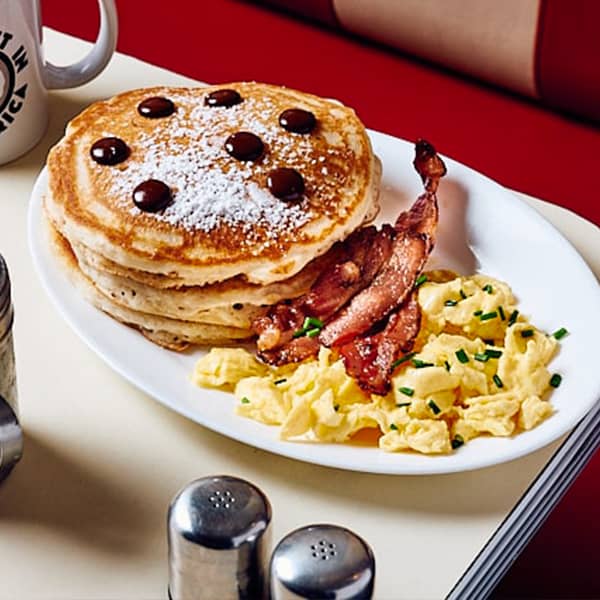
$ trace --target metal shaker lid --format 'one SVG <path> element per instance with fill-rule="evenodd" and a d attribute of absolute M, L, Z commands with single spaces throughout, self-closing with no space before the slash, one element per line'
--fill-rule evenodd
<path fill-rule="evenodd" d="M 373 553 L 365 541 L 349 530 L 335 525 L 320 524 L 304 527 L 293 531 L 280 541 L 272 556 L 270 570 L 270 587 L 272 600 L 292 599 L 301 598 L 347 600 L 370 599 L 373 593 L 375 566 Z"/>
<path fill-rule="evenodd" d="M 271 518 L 271 511 L 269 503 L 263 493 L 250 483 L 234 477 L 226 476 L 215 476 L 194 481 L 181 491 L 171 505 L 169 521 L 169 526 L 172 533 L 201 547 L 216 549 L 237 549 L 250 539 L 258 537 L 267 527 Z"/>
<path fill-rule="evenodd" d="M 11 407 L 1 395 L 0 397 L 0 481 L 8 475 L 17 461 L 21 458 L 23 447 L 23 434 L 17 416 Z"/>
<path fill-rule="evenodd" d="M 253 598 L 262 592 L 266 567 L 268 541 L 264 540 L 271 518 L 271 507 L 265 495 L 254 485 L 244 480 L 229 476 L 214 476 L 193 481 L 180 491 L 171 504 L 168 517 L 170 593 L 173 600 L 188 598 Z"/>

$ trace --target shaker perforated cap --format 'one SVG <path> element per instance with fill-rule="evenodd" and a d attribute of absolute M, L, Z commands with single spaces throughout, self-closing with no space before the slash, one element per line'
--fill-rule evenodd
<path fill-rule="evenodd" d="M 293 531 L 280 541 L 273 554 L 270 567 L 270 590 L 272 600 L 303 599 L 367 600 L 372 597 L 374 584 L 375 566 L 373 553 L 365 541 L 349 530 L 335 525 L 320 524 L 304 527 Z"/>
<path fill-rule="evenodd" d="M 230 476 L 214 476 L 193 481 L 177 494 L 170 506 L 168 518 L 169 553 L 169 592 L 172 600 L 261 598 L 264 590 L 266 565 L 268 559 L 271 510 L 267 497 L 252 483 Z"/>

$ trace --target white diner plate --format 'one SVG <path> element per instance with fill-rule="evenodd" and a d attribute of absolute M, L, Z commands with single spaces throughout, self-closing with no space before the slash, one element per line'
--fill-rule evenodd
<path fill-rule="evenodd" d="M 449 268 L 464 273 L 481 272 L 508 282 L 518 298 L 520 311 L 530 316 L 534 325 L 549 332 L 565 326 L 571 333 L 560 342 L 560 351 L 548 368 L 563 376 L 562 385 L 550 395 L 556 413 L 534 429 L 508 438 L 478 437 L 448 456 L 425 456 L 414 453 L 385 453 L 377 448 L 360 445 L 286 442 L 279 439 L 277 427 L 263 425 L 236 415 L 234 411 L 235 399 L 231 394 L 196 387 L 188 381 L 194 365 L 205 350 L 200 349 L 180 354 L 157 347 L 134 330 L 115 321 L 80 298 L 51 254 L 42 222 L 42 198 L 47 186 L 47 172 L 42 170 L 32 193 L 29 217 L 29 239 L 34 262 L 47 293 L 65 319 L 92 349 L 120 374 L 161 403 L 204 426 L 229 437 L 284 456 L 322 465 L 365 472 L 392 474 L 426 474 L 455 472 L 480 468 L 515 459 L 547 445 L 572 429 L 600 397 L 600 371 L 597 364 L 597 348 L 600 341 L 600 285 L 583 260 L 565 238 L 534 210 L 497 183 L 453 160 L 446 159 L 448 174 L 439 187 L 440 217 L 437 245 L 427 268 Z M 421 191 L 421 181 L 412 167 L 413 144 L 376 132 L 370 132 L 374 150 L 383 162 L 382 209 L 378 222 L 393 221 L 397 214 L 408 207 Z"/>

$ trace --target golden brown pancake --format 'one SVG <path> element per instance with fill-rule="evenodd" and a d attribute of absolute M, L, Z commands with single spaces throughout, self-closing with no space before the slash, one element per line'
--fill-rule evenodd
<path fill-rule="evenodd" d="M 174 278 L 188 285 L 202 285 L 242 275 L 250 282 L 265 284 L 290 277 L 376 213 L 380 169 L 363 126 L 352 110 L 336 102 L 280 87 L 254 83 L 237 83 L 203 88 L 178 88 L 158 87 L 127 92 L 106 101 L 93 104 L 70 123 L 62 141 L 50 151 L 48 162 L 50 188 L 45 205 L 54 226 L 73 244 L 80 243 L 123 267 Z M 157 179 L 169 187 L 173 200 L 165 209 L 152 213 L 141 211 L 132 201 L 133 190 L 148 179 Z M 302 175 L 306 191 L 298 200 L 288 201 L 275 197 L 266 186 L 269 173 L 275 168 L 292 168 Z M 131 151 L 127 159 L 113 166 L 97 164 L 89 155 L 93 142 L 106 137 L 119 137 Z M 258 160 L 239 160 L 230 155 L 224 145 L 229 136 L 241 131 L 255 133 L 262 141 L 265 149 Z M 279 122 L 280 113 L 293 107 L 311 111 L 318 121 L 314 131 L 304 134 L 287 131 Z M 172 100 L 176 112 L 163 118 L 147 118 L 137 113 L 140 102 L 155 95 Z M 205 105 L 206 98 L 211 92 L 225 88 L 235 89 L 243 102 L 229 107 Z"/>
<path fill-rule="evenodd" d="M 251 339 L 252 333 L 250 329 L 216 324 L 186 321 L 138 311 L 121 304 L 103 293 L 80 269 L 75 256 L 68 242 L 52 225 L 48 223 L 50 245 L 53 253 L 67 274 L 72 284 L 86 300 L 115 319 L 140 331 L 145 337 L 162 346 L 172 350 L 181 351 L 194 344 L 209 345 L 221 345 Z"/>
<path fill-rule="evenodd" d="M 201 88 L 158 87 L 131 91 L 92 105 L 69 123 L 65 136 L 51 151 L 48 159 L 49 191 L 43 200 L 53 249 L 77 289 L 94 305 L 121 322 L 134 326 L 155 343 L 178 351 L 192 344 L 226 343 L 250 338 L 252 321 L 271 304 L 304 294 L 327 264 L 329 247 L 377 215 L 381 169 L 363 126 L 353 111 L 340 103 L 280 87 L 255 83 L 237 83 Z M 159 206 L 134 202 L 134 190 L 149 180 L 158 181 L 168 200 Z M 280 115 L 291 108 L 310 111 L 316 119 L 314 128 L 302 132 L 291 131 Z M 273 182 L 273 171 L 281 169 L 293 169 L 303 185 L 287 196 Z M 240 101 L 228 106 L 213 106 L 206 99 L 223 90 L 235 90 Z M 252 133 L 260 151 L 249 154 L 230 138 L 240 133 Z M 139 109 L 155 97 L 166 112 L 149 116 Z M 92 151 L 100 140 L 104 146 L 100 160 Z"/>

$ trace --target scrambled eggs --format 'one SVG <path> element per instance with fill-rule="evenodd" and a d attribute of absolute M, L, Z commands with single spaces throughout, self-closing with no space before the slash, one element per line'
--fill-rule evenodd
<path fill-rule="evenodd" d="M 239 403 L 236 408 L 237 414 L 271 425 L 279 425 L 282 440 L 345 442 L 362 429 L 375 428 L 380 430 L 379 447 L 386 451 L 411 450 L 428 454 L 446 454 L 479 435 L 508 436 L 534 427 L 553 412 L 546 393 L 561 382 L 558 375 L 551 376 L 546 367 L 556 352 L 557 340 L 534 327 L 518 312 L 513 294 L 507 284 L 482 275 L 449 278 L 446 272 L 431 272 L 428 281 L 419 288 L 418 298 L 422 311 L 422 326 L 413 352 L 399 359 L 394 366 L 393 391 L 386 396 L 366 395 L 346 372 L 342 361 L 329 349 L 321 348 L 318 359 L 276 368 L 264 365 L 243 349 L 215 348 L 199 360 L 192 376 L 193 383 L 233 391 Z"/>

